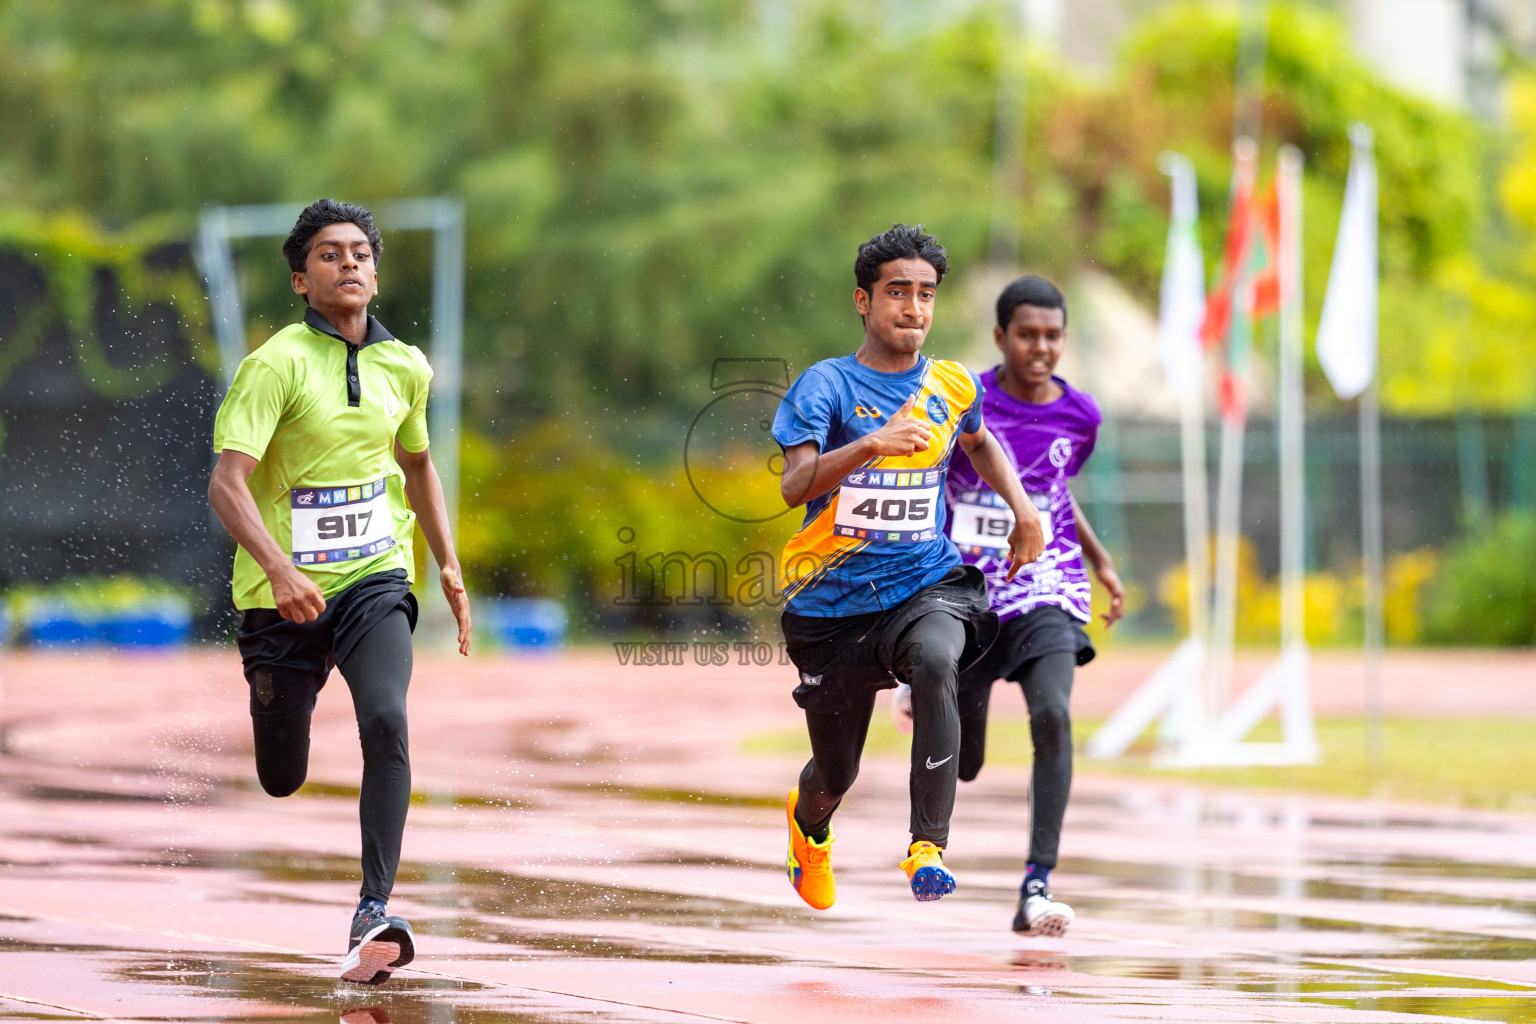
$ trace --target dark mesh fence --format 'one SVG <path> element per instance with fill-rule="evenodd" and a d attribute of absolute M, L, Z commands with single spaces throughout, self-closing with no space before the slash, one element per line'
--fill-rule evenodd
<path fill-rule="evenodd" d="M 212 419 L 218 393 L 216 379 L 200 361 L 170 302 L 134 302 L 111 271 L 96 270 L 84 295 L 94 338 L 70 329 L 59 305 L 68 300 L 24 254 L 0 251 L 0 588 L 23 582 L 50 583 L 71 577 L 126 573 L 178 583 L 191 592 L 201 635 L 221 632 L 227 620 L 230 543 L 210 516 L 205 496 L 210 466 Z M 151 255 L 160 264 L 189 262 L 186 247 L 173 247 Z"/>

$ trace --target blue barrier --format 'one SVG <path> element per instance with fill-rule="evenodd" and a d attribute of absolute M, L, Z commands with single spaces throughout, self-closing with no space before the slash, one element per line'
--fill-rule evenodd
<path fill-rule="evenodd" d="M 162 647 L 183 646 L 190 639 L 192 620 L 191 610 L 186 601 L 169 599 L 156 602 L 147 607 L 131 612 L 120 612 L 103 618 L 99 625 L 101 637 L 107 644 L 124 647 Z"/>
<path fill-rule="evenodd" d="M 104 646 L 143 648 L 165 648 L 185 645 L 191 639 L 192 613 L 189 603 L 180 597 L 156 598 L 138 608 L 99 612 L 82 610 L 63 600 L 43 599 L 28 602 L 18 615 L 16 623 L 22 642 L 41 647 Z"/>
<path fill-rule="evenodd" d="M 96 642 L 99 636 L 96 621 L 63 601 L 49 600 L 38 600 L 25 607 L 17 618 L 23 641 L 31 645 L 48 647 L 65 646 L 80 646 Z"/>
<path fill-rule="evenodd" d="M 542 598 L 498 598 L 478 602 L 485 610 L 485 616 L 491 632 L 501 645 L 518 648 L 551 649 L 563 646 L 567 632 L 568 618 L 565 608 L 558 601 Z"/>

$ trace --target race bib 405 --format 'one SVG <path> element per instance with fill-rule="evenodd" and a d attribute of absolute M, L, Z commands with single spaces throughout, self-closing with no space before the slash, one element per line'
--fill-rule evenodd
<path fill-rule="evenodd" d="M 938 470 L 895 471 L 860 469 L 848 474 L 841 485 L 834 517 L 834 535 L 881 543 L 909 543 L 934 540 L 937 536 L 938 505 L 942 500 L 944 473 Z"/>
<path fill-rule="evenodd" d="M 295 564 L 307 566 L 343 562 L 369 557 L 389 550 L 395 544 L 386 495 L 386 479 L 364 484 L 330 488 L 293 488 L 290 492 L 292 531 L 292 559 Z"/>

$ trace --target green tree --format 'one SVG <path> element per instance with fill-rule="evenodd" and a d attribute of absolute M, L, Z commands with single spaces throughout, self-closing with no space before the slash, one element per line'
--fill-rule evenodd
<path fill-rule="evenodd" d="M 1151 305 L 1162 263 L 1168 189 L 1156 161 L 1166 148 L 1188 153 L 1199 171 L 1207 254 L 1217 252 L 1226 212 L 1238 22 L 1227 5 L 1182 3 L 1143 20 L 1109 78 L 1090 82 L 1047 53 L 1002 53 L 994 6 L 881 18 L 873 0 L 755 6 L 716 0 L 435 0 L 117 0 L 109 5 L 12 0 L 0 14 L 0 206 L 121 226 L 153 218 L 161 230 L 188 235 L 203 204 L 459 194 L 468 208 L 467 423 L 484 441 L 467 476 L 497 495 L 475 548 L 483 576 L 505 589 L 577 593 L 615 554 L 581 547 L 568 512 L 513 493 L 561 470 L 527 456 L 527 445 L 600 448 L 602 474 L 650 474 L 608 492 L 596 536 L 669 504 L 655 466 L 677 466 L 688 421 L 709 397 L 710 363 L 719 356 L 782 356 L 793 368 L 852 348 L 860 334 L 850 301 L 853 246 L 896 220 L 925 223 L 949 248 L 956 277 L 945 302 L 958 302 L 988 243 L 999 60 L 1018 60 L 1029 82 L 1019 239 L 1024 265 L 1061 277 L 1088 263 L 1111 271 Z M 1306 153 L 1308 321 L 1320 311 L 1348 161 L 1347 124 L 1360 119 L 1375 128 L 1381 173 L 1384 395 L 1391 409 L 1438 411 L 1469 400 L 1506 408 L 1525 400 L 1535 357 L 1536 186 L 1530 185 L 1536 102 L 1517 92 L 1515 146 L 1471 119 L 1396 92 L 1355 59 L 1337 19 L 1311 5 L 1273 5 L 1263 113 L 1265 168 L 1282 141 Z M 426 243 L 384 226 L 381 315 L 406 340 L 426 340 Z M 270 239 L 241 253 L 255 339 L 295 315 L 284 268 Z M 942 355 L 970 349 L 965 319 L 946 306 L 930 344 Z M 763 542 L 693 524 L 710 545 Z M 1508 175 L 1491 218 L 1488 168 Z"/>

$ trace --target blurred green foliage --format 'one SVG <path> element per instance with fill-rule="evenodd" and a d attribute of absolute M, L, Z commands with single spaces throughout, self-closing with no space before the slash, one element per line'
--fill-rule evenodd
<path fill-rule="evenodd" d="M 684 593 L 683 572 L 691 574 L 686 584 L 735 616 L 751 616 L 778 608 L 777 565 L 783 538 L 801 521 L 798 510 L 764 523 L 744 523 L 715 514 L 695 494 L 682 465 L 647 471 L 607 447 L 592 444 L 550 422 L 528 433 L 523 443 L 499 448 L 471 436 L 464 449 L 460 552 L 467 572 L 483 587 L 500 593 L 554 595 L 574 607 L 622 609 L 624 599 L 638 594 L 654 607 L 666 607 Z M 724 560 L 722 576 L 692 579 L 692 560 L 717 556 Z M 664 568 L 646 562 L 680 552 L 691 564 Z M 653 571 L 662 591 L 649 593 Z"/>
<path fill-rule="evenodd" d="M 15 622 L 24 622 L 36 611 L 49 607 L 61 607 L 85 616 L 102 616 L 125 613 L 142 613 L 159 603 L 170 602 L 184 607 L 189 603 L 188 588 L 159 579 L 121 574 L 112 576 L 82 576 L 70 577 L 50 585 L 17 584 L 3 594 L 3 604 Z"/>
<path fill-rule="evenodd" d="M 1536 645 L 1536 579 L 1530 570 L 1536 563 L 1536 517 L 1528 513 L 1512 513 L 1491 523 L 1469 529 L 1466 535 L 1446 552 L 1438 572 L 1426 592 L 1422 637 L 1428 642 L 1449 645 L 1522 646 Z"/>
<path fill-rule="evenodd" d="M 1436 268 L 1432 283 L 1442 309 L 1422 330 L 1408 335 L 1405 356 L 1416 364 L 1419 372 L 1393 380 L 1387 397 L 1410 408 L 1430 408 L 1438 411 L 1471 406 L 1487 409 L 1531 409 L 1536 388 L 1536 230 L 1536 80 L 1526 75 L 1514 78 L 1507 91 L 1509 124 L 1497 164 L 1488 175 L 1497 188 L 1497 216 L 1471 247 L 1452 253 Z"/>
<path fill-rule="evenodd" d="M 594 402 L 645 413 L 689 404 L 680 380 L 718 355 L 784 355 L 796 365 L 852 348 L 859 334 L 849 300 L 853 246 L 896 219 L 923 222 L 941 234 L 961 274 L 979 264 L 988 235 L 999 44 L 998 7 L 889 25 L 866 3 L 743 5 L 714 0 L 654 0 L 295 3 L 290 0 L 131 0 L 80 6 L 21 0 L 0 10 L 0 203 L 45 211 L 77 207 L 107 223 L 173 214 L 187 222 L 203 203 L 462 194 L 469 208 L 471 421 L 503 438 L 548 415 L 592 417 Z M 1187 3 L 1145 20 L 1110 79 L 1090 82 L 1044 54 L 1016 55 L 1029 81 L 1020 232 L 1025 263 L 1061 275 L 1088 261 L 1109 268 L 1150 301 L 1161 266 L 1167 187 L 1155 164 L 1165 148 L 1187 152 L 1199 168 L 1208 254 L 1219 247 L 1228 178 L 1238 20 L 1225 6 Z M 1308 266 L 1327 267 L 1348 157 L 1346 125 L 1357 118 L 1375 127 L 1381 168 L 1387 393 L 1412 403 L 1416 354 L 1449 315 L 1434 282 L 1443 261 L 1471 252 L 1481 226 L 1489 136 L 1469 119 L 1394 92 L 1360 65 L 1335 21 L 1310 7 L 1276 4 L 1270 28 L 1264 144 L 1296 143 L 1308 156 Z M 956 349 L 959 318 L 939 316 L 934 347 Z M 268 253 L 275 301 L 293 303 L 274 253 Z M 1308 309 L 1317 315 L 1323 275 L 1314 271 Z"/>
<path fill-rule="evenodd" d="M 47 331 L 63 326 L 85 383 L 103 397 L 120 400 L 145 397 L 160 391 L 189 356 L 211 373 L 218 373 L 218 354 L 209 329 L 206 296 L 201 281 L 184 261 L 165 258 L 175 231 L 161 219 L 146 219 L 123 231 L 108 231 L 71 211 L 41 215 L 15 209 L 0 209 L 0 245 L 39 272 L 42 298 L 25 309 L 0 348 L 0 387 L 20 365 L 33 356 Z M 186 349 L 127 366 L 117 365 L 108 354 L 96 329 L 105 287 L 109 282 L 119 315 L 140 319 L 157 306 L 175 319 L 179 334 L 187 339 Z M 27 289 L 19 281 L 10 292 L 19 298 Z"/>
<path fill-rule="evenodd" d="M 1363 640 L 1364 579 L 1360 564 L 1345 572 L 1313 571 L 1303 579 L 1303 612 L 1307 642 L 1314 646 L 1356 646 Z M 1391 553 L 1384 567 L 1383 612 L 1386 642 L 1395 646 L 1419 643 L 1424 637 L 1423 607 L 1440 565 L 1438 554 L 1431 548 Z M 1281 640 L 1281 582 L 1278 576 L 1264 576 L 1255 546 L 1247 536 L 1239 538 L 1235 635 L 1237 644 L 1271 647 Z M 1181 562 L 1166 570 L 1158 582 L 1157 597 L 1170 614 L 1178 636 L 1189 631 L 1188 601 L 1189 587 L 1186 565 Z M 1214 560 L 1214 542 L 1210 556 Z"/>
<path fill-rule="evenodd" d="M 944 289 L 954 304 L 983 260 L 989 234 L 999 60 L 1017 61 L 1028 85 L 1018 229 L 1023 265 L 1060 277 L 1088 263 L 1108 269 L 1151 305 L 1165 247 L 1167 184 L 1156 165 L 1163 150 L 1186 152 L 1198 170 L 1207 260 L 1219 251 L 1228 190 L 1238 20 L 1228 5 L 1171 5 L 1140 23 L 1112 75 L 1092 80 L 1043 52 L 1002 51 L 999 3 L 885 19 L 874 0 L 751 5 L 715 0 L 436 0 L 118 0 L 106 5 L 14 0 L 0 7 L 0 207 L 121 225 L 152 219 L 187 234 L 202 204 L 459 194 L 469 209 L 464 550 L 476 584 L 507 593 L 594 594 L 624 552 L 617 527 L 631 526 L 645 550 L 777 551 L 797 516 L 750 528 L 714 516 L 683 488 L 680 453 L 689 417 L 708 399 L 709 363 L 721 355 L 786 357 L 794 370 L 856 346 L 861 332 L 850 303 L 854 246 L 897 219 L 927 224 L 948 246 L 958 282 Z M 1529 311 L 1536 260 L 1536 192 L 1523 171 L 1536 144 L 1536 101 L 1521 93 L 1512 136 L 1389 88 L 1355 59 L 1338 21 L 1308 4 L 1273 5 L 1263 110 L 1265 169 L 1282 142 L 1306 153 L 1307 312 L 1316 326 L 1348 163 L 1347 124 L 1360 119 L 1376 129 L 1382 211 L 1384 401 L 1397 412 L 1529 405 L 1536 371 L 1486 378 L 1503 359 L 1536 360 L 1536 313 L 1499 319 L 1509 307 Z M 425 340 L 425 246 L 384 226 L 381 314 L 405 340 Z M 242 269 L 258 338 L 295 314 L 275 242 L 244 251 Z M 941 356 L 970 352 L 969 318 L 942 304 L 930 345 Z"/>

